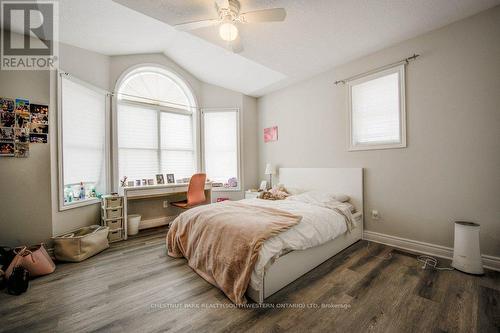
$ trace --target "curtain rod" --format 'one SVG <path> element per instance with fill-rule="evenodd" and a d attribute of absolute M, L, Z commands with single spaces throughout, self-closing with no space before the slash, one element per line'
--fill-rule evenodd
<path fill-rule="evenodd" d="M 377 72 L 397 65 L 405 63 L 406 64 L 420 56 L 419 54 L 413 54 L 412 56 L 408 57 L 397 62 L 393 63 L 373 69 L 369 71 L 358 74 L 355 75 L 344 79 L 335 81 L 334 84 L 336 85 L 340 84 L 344 84 L 348 82 L 363 76 Z"/>

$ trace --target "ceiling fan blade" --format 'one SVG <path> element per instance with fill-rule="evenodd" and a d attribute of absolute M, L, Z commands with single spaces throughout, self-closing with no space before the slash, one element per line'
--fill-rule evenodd
<path fill-rule="evenodd" d="M 190 31 L 198 29 L 212 26 L 216 25 L 221 22 L 217 19 L 209 19 L 211 20 L 206 20 L 189 22 L 175 25 L 174 27 L 178 30 L 183 31 Z"/>
<path fill-rule="evenodd" d="M 240 36 L 238 36 L 235 40 L 231 42 L 231 48 L 234 53 L 240 53 L 244 50 L 242 42 Z"/>
<path fill-rule="evenodd" d="M 272 9 L 268 9 L 248 12 L 240 15 L 242 22 L 252 23 L 257 22 L 273 22 L 284 21 L 286 17 L 286 10 L 283 8 L 276 8 Z"/>

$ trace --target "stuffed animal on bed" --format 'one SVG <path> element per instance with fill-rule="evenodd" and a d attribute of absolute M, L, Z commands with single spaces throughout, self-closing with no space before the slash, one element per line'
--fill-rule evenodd
<path fill-rule="evenodd" d="M 290 194 L 288 193 L 283 185 L 280 184 L 267 191 L 262 192 L 259 197 L 260 199 L 269 200 L 283 200 L 287 198 Z"/>

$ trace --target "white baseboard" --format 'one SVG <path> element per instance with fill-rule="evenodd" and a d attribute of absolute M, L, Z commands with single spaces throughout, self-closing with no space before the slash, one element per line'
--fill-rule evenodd
<path fill-rule="evenodd" d="M 453 257 L 453 249 L 449 247 L 423 242 L 413 240 L 365 230 L 363 234 L 363 239 L 387 245 L 406 250 L 451 260 Z M 487 255 L 482 255 L 483 267 L 500 272 L 500 257 L 498 257 Z"/>
<path fill-rule="evenodd" d="M 141 220 L 140 224 L 139 225 L 139 230 L 140 230 L 157 227 L 169 224 L 170 222 L 174 220 L 177 216 L 164 216 L 166 217 L 162 217 L 151 219 Z"/>

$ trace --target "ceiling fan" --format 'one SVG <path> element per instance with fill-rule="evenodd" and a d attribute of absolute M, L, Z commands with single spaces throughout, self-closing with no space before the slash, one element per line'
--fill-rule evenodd
<path fill-rule="evenodd" d="M 228 43 L 232 50 L 237 53 L 243 50 L 239 33 L 238 24 L 269 22 L 280 22 L 285 20 L 286 16 L 286 10 L 282 8 L 264 9 L 242 13 L 240 12 L 241 6 L 239 0 L 215 0 L 215 8 L 218 16 L 210 19 L 188 22 L 174 25 L 175 28 L 182 31 L 189 31 L 219 25 L 219 34 L 221 39 Z M 147 14 L 143 8 L 144 3 L 137 6 L 129 0 L 112 0 L 135 10 Z M 162 0 L 156 0 L 155 2 Z"/>

